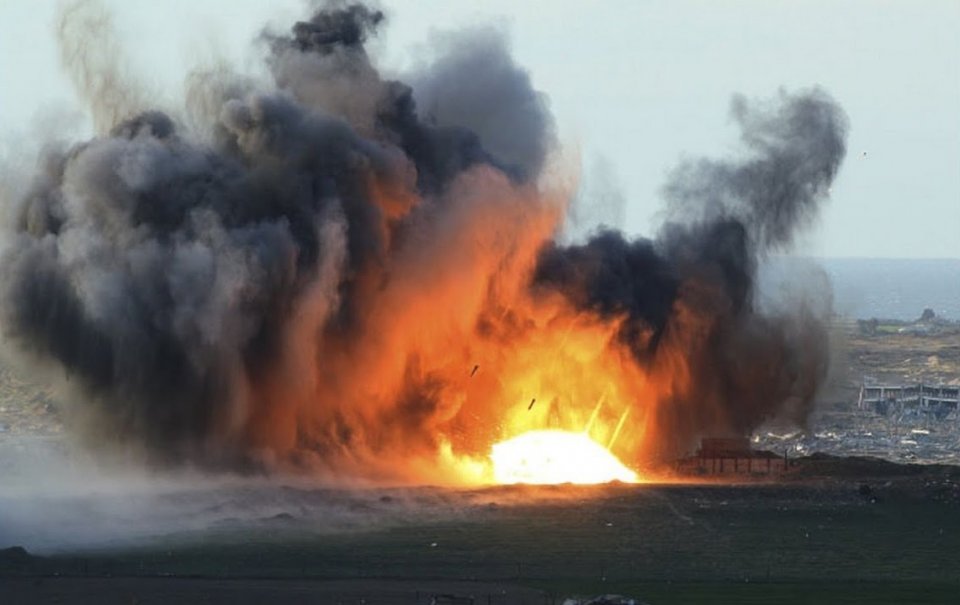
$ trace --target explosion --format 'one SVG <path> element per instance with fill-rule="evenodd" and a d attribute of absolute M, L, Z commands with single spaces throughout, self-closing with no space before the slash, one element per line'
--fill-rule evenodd
<path fill-rule="evenodd" d="M 491 456 L 495 482 L 502 484 L 557 484 L 562 483 L 585 484 L 607 483 L 613 481 L 634 482 L 638 479 L 636 473 L 627 468 L 606 448 L 591 439 L 588 434 L 553 430 L 534 430 L 494 445 Z"/>
<path fill-rule="evenodd" d="M 664 189 L 668 217 L 656 238 L 630 240 L 608 229 L 572 246 L 558 243 L 570 195 L 551 178 L 556 141 L 545 98 L 512 59 L 503 36 L 489 29 L 463 33 L 407 83 L 383 78 L 363 46 L 385 21 L 381 13 L 360 5 L 326 7 L 285 34 L 263 34 L 268 81 L 219 71 L 191 73 L 184 106 L 166 113 L 142 106 L 95 47 L 104 37 L 85 35 L 91 5 L 81 3 L 64 11 L 59 29 L 65 56 L 100 131 L 93 139 L 47 152 L 29 187 L 1 194 L 12 219 L 5 227 L 0 274 L 0 322 L 7 342 L 30 359 L 63 368 L 100 441 L 140 445 L 155 463 L 305 472 L 325 477 L 439 483 L 633 481 L 635 473 L 685 452 L 704 434 L 745 435 L 772 415 L 803 422 L 827 367 L 826 331 L 820 318 L 802 304 L 787 313 L 760 313 L 753 298 L 757 264 L 764 253 L 789 247 L 795 232 L 815 216 L 845 153 L 846 116 L 824 92 L 814 89 L 758 103 L 735 97 L 731 113 L 742 132 L 743 153 L 734 161 L 696 160 L 679 165 Z"/>

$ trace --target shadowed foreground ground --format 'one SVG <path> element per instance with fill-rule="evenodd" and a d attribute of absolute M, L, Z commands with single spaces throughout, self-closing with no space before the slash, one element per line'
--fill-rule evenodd
<path fill-rule="evenodd" d="M 559 603 L 563 596 L 608 593 L 630 594 L 651 604 L 684 603 L 953 603 L 960 594 L 960 486 L 960 470 L 954 467 L 901 466 L 878 462 L 825 458 L 781 484 L 502 488 L 465 493 L 423 488 L 432 497 L 460 503 L 457 514 L 415 515 L 373 529 L 318 533 L 295 514 L 281 515 L 259 523 L 223 524 L 203 530 L 160 536 L 139 545 L 64 552 L 41 557 L 9 551 L 0 559 L 0 603 L 428 603 L 431 593 L 473 596 L 477 603 Z M 388 508 L 395 501 L 385 496 L 375 501 Z"/>
<path fill-rule="evenodd" d="M 212 605 L 239 605 L 268 603 L 272 605 L 319 603 L 344 604 L 430 604 L 432 597 L 448 595 L 474 600 L 475 605 L 500 604 L 525 604 L 530 605 L 562 603 L 561 593 L 504 583 L 377 580 L 240 580 L 173 578 L 53 578 L 35 579 L 2 579 L 4 602 L 13 605 L 41 603 L 132 604 L 202 603 Z M 673 584 L 643 583 L 600 587 L 594 592 L 605 593 L 611 590 L 630 590 L 629 594 L 642 595 L 647 603 L 739 603 L 750 604 L 785 603 L 885 603 L 895 604 L 930 603 L 956 603 L 957 585 L 916 582 L 900 582 L 857 584 L 822 582 L 782 582 L 745 585 L 715 582 L 682 582 Z"/>

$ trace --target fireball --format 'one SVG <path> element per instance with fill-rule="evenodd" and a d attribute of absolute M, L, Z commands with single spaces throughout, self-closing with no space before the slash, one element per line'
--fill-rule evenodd
<path fill-rule="evenodd" d="M 625 466 L 606 448 L 589 437 L 587 433 L 557 430 L 533 430 L 494 445 L 491 452 L 494 480 L 501 484 L 559 484 L 563 483 L 582 484 L 597 484 L 617 481 L 633 483 L 638 481 L 637 474 Z"/>

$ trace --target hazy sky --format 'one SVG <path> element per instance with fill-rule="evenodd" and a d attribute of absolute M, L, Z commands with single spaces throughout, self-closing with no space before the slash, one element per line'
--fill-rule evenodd
<path fill-rule="evenodd" d="M 626 200 L 621 227 L 629 233 L 650 235 L 655 229 L 664 174 L 684 155 L 721 154 L 735 147 L 737 134 L 728 116 L 730 96 L 738 92 L 751 97 L 771 97 L 781 87 L 792 90 L 818 84 L 832 94 L 848 113 L 851 125 L 849 152 L 821 221 L 801 244 L 802 253 L 827 256 L 960 257 L 960 0 L 655 1 L 551 2 L 418 0 L 381 2 L 390 22 L 371 50 L 389 73 L 415 63 L 440 31 L 490 23 L 508 29 L 517 60 L 529 69 L 537 87 L 548 95 L 565 144 L 580 150 L 585 181 L 618 187 Z M 135 80 L 160 106 L 175 106 L 183 75 L 193 67 L 221 60 L 252 68 L 258 56 L 249 43 L 267 23 L 280 30 L 310 13 L 304 0 L 106 0 L 112 6 L 124 60 Z M 90 132 L 60 65 L 54 29 L 56 1 L 0 0 L 0 153 L 16 155 L 31 132 L 57 129 L 78 138 Z"/>

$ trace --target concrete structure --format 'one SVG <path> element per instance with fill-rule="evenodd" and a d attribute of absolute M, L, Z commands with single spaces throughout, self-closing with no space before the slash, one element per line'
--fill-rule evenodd
<path fill-rule="evenodd" d="M 960 386 L 950 385 L 929 385 L 922 383 L 899 385 L 861 385 L 858 401 L 858 408 L 872 410 L 883 415 L 908 412 L 930 414 L 940 420 L 956 411 L 960 402 Z"/>

